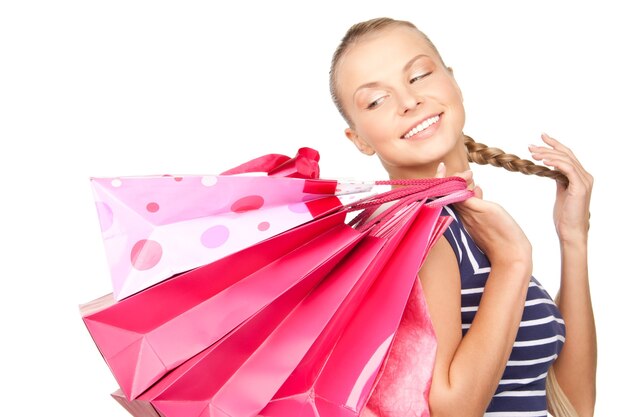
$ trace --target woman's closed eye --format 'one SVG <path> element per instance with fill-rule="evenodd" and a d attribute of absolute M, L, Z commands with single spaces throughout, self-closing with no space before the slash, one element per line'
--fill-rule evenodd
<path fill-rule="evenodd" d="M 409 82 L 411 84 L 424 78 L 431 74 L 433 72 L 419 72 L 411 75 Z"/>
<path fill-rule="evenodd" d="M 366 108 L 369 110 L 373 109 L 379 106 L 384 100 L 386 96 L 379 96 L 368 102 Z"/>
<path fill-rule="evenodd" d="M 382 103 L 383 98 L 381 97 L 371 102 L 367 105 L 367 109 L 372 109 L 376 107 Z"/>

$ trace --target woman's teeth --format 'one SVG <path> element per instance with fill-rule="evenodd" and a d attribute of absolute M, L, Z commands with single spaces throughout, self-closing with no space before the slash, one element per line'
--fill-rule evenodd
<path fill-rule="evenodd" d="M 408 139 L 418 133 L 429 127 L 431 125 L 435 123 L 440 119 L 439 115 L 437 115 L 427 119 L 412 129 L 406 134 L 402 137 L 405 139 Z"/>

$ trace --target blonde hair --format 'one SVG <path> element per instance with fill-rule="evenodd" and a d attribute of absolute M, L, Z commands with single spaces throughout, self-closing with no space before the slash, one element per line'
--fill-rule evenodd
<path fill-rule="evenodd" d="M 365 36 L 382 30 L 391 27 L 403 26 L 412 28 L 427 41 L 429 45 L 443 63 L 441 56 L 432 41 L 411 22 L 383 17 L 360 22 L 353 25 L 345 34 L 333 55 L 329 75 L 329 84 L 331 97 L 339 112 L 347 123 L 352 126 L 351 120 L 340 100 L 338 90 L 337 69 L 341 60 L 352 46 Z M 559 171 L 538 165 L 531 161 L 505 152 L 498 148 L 494 148 L 474 141 L 471 137 L 465 135 L 465 143 L 468 153 L 468 161 L 479 164 L 502 167 L 510 171 L 551 178 L 567 186 L 568 182 L 567 177 Z"/>
<path fill-rule="evenodd" d="M 435 46 L 426 35 L 422 32 L 411 22 L 383 17 L 384 18 L 377 18 L 361 22 L 355 24 L 347 31 L 334 53 L 331 62 L 331 68 L 329 74 L 330 93 L 333 101 L 339 112 L 349 125 L 352 125 L 351 121 L 340 100 L 338 95 L 337 68 L 344 55 L 348 52 L 349 48 L 355 45 L 360 39 L 369 34 L 375 33 L 390 27 L 405 26 L 413 29 L 419 33 L 428 43 L 431 48 L 436 52 L 437 56 L 441 57 Z"/>
<path fill-rule="evenodd" d="M 516 172 L 520 172 L 527 175 L 534 175 L 551 178 L 567 186 L 568 184 L 568 179 L 562 172 L 538 165 L 529 160 L 521 158 L 513 154 L 506 153 L 500 149 L 475 142 L 471 137 L 464 135 L 464 141 L 468 154 L 468 161 L 483 165 L 491 165 L 504 168 L 509 171 Z"/>
<path fill-rule="evenodd" d="M 441 56 L 432 41 L 411 22 L 384 17 L 369 20 L 354 24 L 345 34 L 332 57 L 329 80 L 331 97 L 341 115 L 348 124 L 353 125 L 339 98 L 337 78 L 337 68 L 341 60 L 350 48 L 365 36 L 393 26 L 403 26 L 412 28 L 425 39 L 436 53 L 442 62 Z M 471 137 L 464 135 L 464 141 L 468 154 L 468 161 L 479 164 L 487 164 L 504 168 L 510 171 L 551 178 L 567 186 L 568 182 L 567 177 L 560 171 L 537 165 L 532 161 L 523 159 L 515 155 L 506 153 L 500 149 L 475 142 Z M 557 382 L 553 367 L 550 367 L 546 382 L 546 393 L 548 410 L 554 417 L 578 417 L 577 413 Z"/>

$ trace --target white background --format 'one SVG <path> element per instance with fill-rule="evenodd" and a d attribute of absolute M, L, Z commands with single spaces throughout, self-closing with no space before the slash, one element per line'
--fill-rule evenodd
<path fill-rule="evenodd" d="M 327 95 L 327 73 L 332 52 L 350 23 L 382 15 L 413 21 L 433 39 L 463 89 L 467 113 L 466 133 L 483 142 L 528 158 L 526 144 L 539 143 L 542 130 L 570 145 L 596 180 L 592 206 L 592 229 L 590 239 L 590 270 L 598 333 L 599 352 L 597 416 L 613 415 L 623 409 L 623 350 L 620 345 L 624 319 L 623 218 L 617 198 L 623 199 L 624 112 L 625 82 L 623 15 L 612 2 L 521 1 L 517 2 L 387 1 L 284 2 L 266 1 L 210 2 L 170 1 L 21 1 L 4 1 L 0 6 L 0 224 L 2 299 L 0 306 L 3 416 L 9 406 L 19 410 L 6 415 L 123 416 L 127 413 L 108 396 L 117 386 L 80 318 L 78 306 L 111 291 L 89 177 L 155 174 L 215 174 L 251 158 L 270 152 L 292 155 L 302 145 L 320 150 L 322 177 L 385 178 L 377 160 L 360 155 L 343 136 L 344 125 Z M 534 244 L 535 275 L 554 294 L 558 286 L 559 254 L 551 219 L 554 184 L 548 179 L 533 178 L 490 167 L 476 167 L 475 177 L 489 199 L 496 199 L 516 217 Z"/>

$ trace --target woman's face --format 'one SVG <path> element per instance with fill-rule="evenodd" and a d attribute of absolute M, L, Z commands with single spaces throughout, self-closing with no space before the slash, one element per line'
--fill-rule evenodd
<path fill-rule="evenodd" d="M 449 168 L 468 163 L 463 143 L 462 134 L 465 118 L 461 92 L 450 70 L 445 67 L 437 53 L 423 36 L 413 28 L 402 26 L 393 26 L 365 36 L 349 48 L 337 66 L 336 78 L 339 98 L 352 124 L 346 131 L 346 135 L 362 152 L 370 155 L 376 153 L 392 178 L 405 178 L 434 175 L 434 167 L 443 160 Z"/>

